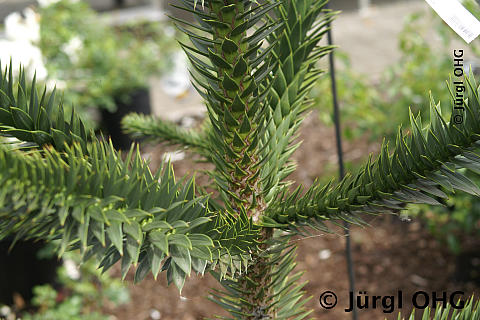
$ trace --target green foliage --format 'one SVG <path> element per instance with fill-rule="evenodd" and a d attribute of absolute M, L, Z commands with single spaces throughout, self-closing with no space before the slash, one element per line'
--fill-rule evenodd
<path fill-rule="evenodd" d="M 362 212 L 371 213 L 397 212 L 405 208 L 405 203 L 423 203 L 433 205 L 441 204 L 436 198 L 448 198 L 444 191 L 461 190 L 476 196 L 480 195 L 480 189 L 463 174 L 463 167 L 476 173 L 478 157 L 476 143 L 479 137 L 480 103 L 477 91 L 477 86 L 473 78 L 467 78 L 468 88 L 468 98 L 464 104 L 468 117 L 462 125 L 455 125 L 451 120 L 448 124 L 443 120 L 439 109 L 432 98 L 430 104 L 431 123 L 426 127 L 422 127 L 421 116 L 414 117 L 410 112 L 411 135 L 405 137 L 400 127 L 396 140 L 394 152 L 390 155 L 387 144 L 383 143 L 379 157 L 374 161 L 370 158 L 364 168 L 354 175 L 348 175 L 337 185 L 331 187 L 329 183 L 324 187 L 316 183 L 300 198 L 300 187 L 291 195 L 284 195 L 271 210 L 268 214 L 267 222 L 279 226 L 293 224 L 307 225 L 324 229 L 320 221 L 329 218 L 339 218 L 347 214 L 352 221 L 359 222 L 355 215 Z M 320 225 L 312 225 L 311 220 L 315 220 Z"/>
<path fill-rule="evenodd" d="M 76 295 L 71 297 L 60 303 L 56 303 L 57 292 L 49 285 L 45 285 L 43 286 L 38 286 L 34 288 L 34 304 L 43 311 L 30 315 L 31 314 L 25 314 L 21 319 L 32 320 L 71 320 L 109 320 L 108 316 L 103 315 L 96 311 L 86 314 L 82 313 L 83 303 L 81 296 Z"/>
<path fill-rule="evenodd" d="M 348 55 L 337 50 L 335 53 L 336 61 L 340 61 L 340 65 L 336 70 L 336 81 L 341 113 L 343 136 L 348 139 L 354 139 L 366 134 L 367 132 L 370 139 L 376 139 L 388 133 L 392 128 L 392 121 L 381 107 L 382 96 L 376 88 L 366 80 L 367 77 L 352 70 Z M 333 125 L 332 101 L 331 88 L 331 82 L 329 77 L 321 77 L 312 90 L 312 96 L 315 108 L 319 110 L 320 121 L 328 125 Z M 393 109 L 394 105 L 389 107 Z M 404 104 L 400 107 L 404 108 Z"/>
<path fill-rule="evenodd" d="M 265 264 L 273 264 L 275 267 L 270 270 L 267 274 L 261 274 L 256 278 L 253 277 L 244 282 L 240 281 L 222 280 L 217 273 L 213 273 L 216 279 L 220 281 L 224 289 L 211 292 L 211 300 L 221 306 L 230 313 L 233 319 L 250 319 L 248 314 L 243 310 L 251 308 L 253 303 L 262 307 L 257 309 L 256 316 L 260 319 L 270 314 L 275 310 L 275 319 L 305 319 L 313 310 L 307 310 L 304 306 L 311 298 L 303 298 L 304 293 L 303 288 L 307 282 L 299 282 L 303 272 L 294 272 L 296 253 L 296 247 L 293 243 L 289 243 L 290 237 L 277 235 L 272 239 L 268 241 L 269 248 L 261 253 L 256 265 L 252 267 L 261 270 L 269 269 Z M 253 300 L 245 300 L 245 296 L 253 297 Z"/>
<path fill-rule="evenodd" d="M 197 132 L 193 130 L 186 130 L 179 127 L 175 124 L 164 120 L 154 118 L 153 116 L 147 116 L 139 114 L 131 114 L 122 119 L 122 124 L 126 132 L 137 138 L 145 138 L 160 142 L 166 143 L 171 145 L 176 144 L 192 149 L 197 153 L 208 158 L 209 154 L 207 139 L 207 123 L 201 132 Z"/>
<path fill-rule="evenodd" d="M 399 36 L 399 48 L 402 55 L 399 61 L 386 71 L 380 83 L 379 91 L 385 95 L 380 105 L 381 112 L 389 119 L 397 118 L 398 123 L 406 123 L 409 118 L 407 106 L 409 106 L 415 114 L 420 113 L 424 120 L 428 115 L 428 109 L 423 107 L 429 104 L 428 95 L 429 90 L 440 103 L 443 115 L 449 117 L 451 110 L 451 98 L 449 92 L 445 88 L 445 81 L 452 73 L 452 57 L 448 49 L 451 40 L 439 29 L 437 33 L 441 40 L 441 49 L 434 48 L 428 43 L 429 31 L 436 27 L 436 21 L 432 18 L 433 12 L 429 14 L 423 13 L 413 14 L 407 17 L 402 31 Z M 387 132 L 395 133 L 394 128 L 385 128 Z"/>
<path fill-rule="evenodd" d="M 75 295 L 81 296 L 83 301 L 82 305 L 91 309 L 101 307 L 106 303 L 117 305 L 126 304 L 130 299 L 128 290 L 125 283 L 118 279 L 112 277 L 109 272 L 105 272 L 97 268 L 95 261 L 90 260 L 83 263 L 81 253 L 72 251 L 65 253 L 62 259 L 67 262 L 58 269 L 58 279 L 59 283 L 66 290 L 71 292 L 70 296 Z M 72 274 L 72 267 L 78 268 L 78 277 Z"/>
<path fill-rule="evenodd" d="M 87 107 L 105 108 L 112 111 L 116 108 L 115 99 L 126 100 L 135 89 L 148 87 L 148 80 L 150 76 L 160 74 L 166 71 L 171 63 L 169 54 L 179 49 L 174 40 L 165 30 L 168 26 L 162 23 L 155 23 L 143 22 L 117 27 L 107 25 L 105 19 L 100 16 L 84 1 L 62 0 L 39 9 L 39 13 L 41 17 L 40 28 L 40 40 L 39 45 L 46 60 L 46 65 L 51 78 L 64 82 L 66 87 L 66 104 L 73 104 L 80 108 Z"/>
<path fill-rule="evenodd" d="M 0 128 L 2 134 L 33 143 L 25 150 L 22 143 L 12 149 L 11 145 L 0 144 L 0 178 L 3 186 L 0 201 L 0 235 L 4 237 L 14 233 L 16 238 L 43 237 L 49 239 L 62 238 L 59 248 L 60 255 L 69 248 L 80 248 L 86 258 L 96 255 L 101 260 L 100 265 L 105 271 L 117 261 L 122 261 L 122 272 L 124 277 L 131 266 L 137 264 L 136 281 L 143 279 L 150 270 L 156 277 L 161 267 L 167 271 L 167 278 L 181 289 L 186 276 L 193 270 L 202 274 L 208 265 L 220 265 L 234 253 L 245 252 L 241 247 L 252 242 L 255 234 L 250 222 L 241 220 L 231 221 L 220 215 L 214 216 L 209 208 L 206 196 L 196 197 L 194 179 L 176 182 L 170 164 L 152 174 L 136 149 L 132 148 L 124 161 L 111 144 L 98 140 L 91 132 L 87 134 L 81 121 L 74 112 L 69 123 L 63 120 L 63 109 L 61 105 L 43 105 L 49 101 L 54 101 L 53 94 L 38 99 L 34 81 L 27 100 L 22 93 L 27 91 L 21 71 L 17 97 L 13 96 L 11 69 L 7 69 L 0 82 L 0 89 L 7 92 L 0 104 L 3 124 Z M 225 270 L 237 270 L 235 266 L 227 266 Z M 246 258 L 238 257 L 241 267 Z"/>
<path fill-rule="evenodd" d="M 45 88 L 40 98 L 35 88 L 36 83 L 34 78 L 30 88 L 27 87 L 23 70 L 19 71 L 19 82 L 15 84 L 11 66 L 3 71 L 1 63 L 0 65 L 0 132 L 4 135 L 14 137 L 22 141 L 34 143 L 40 146 L 51 145 L 58 150 L 63 150 L 66 143 L 70 145 L 75 141 L 81 145 L 83 151 L 86 147 L 87 134 L 84 125 L 75 112 L 71 113 L 70 121 L 65 121 L 65 117 L 63 105 L 57 106 L 55 96 L 55 90 L 48 95 Z"/>
<path fill-rule="evenodd" d="M 452 57 L 445 48 L 449 47 L 451 40 L 448 36 L 448 32 L 433 19 L 432 15 L 421 12 L 409 15 L 398 38 L 398 45 L 401 55 L 400 59 L 383 71 L 378 81 L 368 80 L 369 76 L 355 72 L 351 69 L 347 54 L 337 52 L 336 56 L 342 64 L 337 71 L 337 87 L 343 125 L 343 133 L 346 138 L 353 139 L 367 134 L 370 140 L 381 138 L 385 135 L 388 139 L 395 138 L 397 124 L 409 122 L 409 106 L 414 114 L 420 113 L 423 119 L 428 118 L 428 108 L 423 107 L 429 104 L 428 95 L 429 89 L 439 102 L 443 113 L 448 117 L 451 111 L 449 107 L 451 98 L 445 87 L 445 81 L 452 72 Z M 321 111 L 320 116 L 323 122 L 331 125 L 333 121 L 333 116 L 331 112 L 332 100 L 330 93 L 331 87 L 330 79 L 324 77 L 319 80 L 312 93 L 315 100 L 315 107 Z M 433 27 L 437 28 L 437 34 L 442 40 L 440 50 L 432 47 L 428 41 L 428 36 Z"/>
<path fill-rule="evenodd" d="M 335 13 L 324 8 L 327 1 L 306 0 L 264 1 L 260 3 L 248 0 L 210 0 L 199 3 L 195 0 L 182 0 L 178 8 L 194 15 L 195 23 L 174 18 L 178 28 L 188 36 L 190 43 L 180 42 L 192 65 L 191 72 L 195 86 L 205 101 L 209 120 L 201 132 L 181 130 L 170 123 L 140 116 L 130 116 L 123 122 L 128 131 L 164 142 L 179 144 L 199 153 L 216 166 L 211 172 L 220 201 L 212 201 L 209 194 L 197 192 L 194 178 L 176 181 L 170 163 L 153 175 L 135 147 L 124 159 L 111 145 L 86 131 L 74 111 L 69 122 L 64 120 L 62 107 L 50 101 L 53 94 L 38 98 L 34 82 L 28 91 L 22 74 L 16 96 L 13 81 L 7 69 L 0 79 L 0 134 L 20 140 L 0 145 L 0 237 L 14 234 L 16 239 L 29 238 L 61 239 L 57 250 L 61 254 L 70 248 L 79 248 L 85 260 L 95 255 L 104 271 L 120 261 L 124 278 L 131 265 L 136 265 L 135 281 L 142 280 L 150 271 L 156 277 L 160 270 L 166 271 L 167 280 L 181 289 L 192 270 L 202 274 L 208 270 L 225 286 L 224 291 L 214 293 L 214 300 L 227 310 L 234 319 L 305 319 L 311 311 L 304 309 L 303 284 L 297 282 L 301 274 L 295 273 L 295 245 L 289 244 L 290 235 L 303 234 L 305 225 L 326 231 L 325 221 L 347 221 L 362 224 L 362 213 L 398 213 L 410 203 L 438 204 L 456 189 L 480 196 L 480 188 L 465 176 L 465 170 L 478 171 L 480 167 L 478 148 L 480 137 L 480 101 L 474 77 L 467 78 L 469 98 L 464 101 L 466 112 L 462 125 L 445 121 L 437 104 L 430 98 L 431 122 L 425 127 L 420 116 L 409 114 L 410 128 L 406 135 L 400 127 L 392 154 L 384 142 L 377 160 L 370 159 L 357 174 L 347 176 L 337 184 L 330 183 L 324 186 L 317 182 L 303 194 L 302 187 L 290 191 L 288 177 L 296 168 L 290 157 L 298 146 L 297 133 L 306 111 L 312 108 L 309 92 L 323 73 L 315 65 L 333 48 L 319 45 Z"/>
<path fill-rule="evenodd" d="M 264 136 L 264 127 L 258 125 L 265 121 L 264 105 L 263 101 L 268 93 L 268 83 L 270 79 L 270 73 L 276 66 L 272 58 L 272 45 L 261 50 L 261 41 L 273 33 L 281 24 L 266 21 L 251 35 L 247 37 L 247 31 L 260 22 L 265 14 L 278 5 L 267 3 L 257 7 L 250 1 L 227 4 L 210 0 L 205 7 L 194 9 L 195 5 L 194 1 L 184 1 L 183 10 L 198 12 L 197 18 L 203 23 L 195 27 L 197 33 L 185 29 L 182 25 L 191 25 L 186 21 L 178 21 L 177 27 L 188 35 L 195 47 L 182 44 L 197 74 L 194 78 L 199 91 L 206 100 L 213 129 L 210 136 L 210 145 L 215 146 L 210 151 L 218 172 L 216 178 L 229 212 L 233 214 L 246 214 L 258 220 L 257 208 L 263 204 L 259 179 L 260 163 L 258 147 L 260 137 Z M 209 62 L 202 61 L 203 57 L 209 58 Z M 206 33 L 209 38 L 197 34 Z"/>
<path fill-rule="evenodd" d="M 354 138 L 368 131 L 370 140 L 384 134 L 389 138 L 395 129 L 397 122 L 407 122 L 408 115 L 406 106 L 410 104 L 414 113 L 421 113 L 422 119 L 426 118 L 427 108 L 421 108 L 428 104 L 426 92 L 428 87 L 440 101 L 441 112 L 448 116 L 451 112 L 451 95 L 445 88 L 444 80 L 452 71 L 452 57 L 447 49 L 455 36 L 448 26 L 437 18 L 435 13 L 416 13 L 407 17 L 403 30 L 399 36 L 399 47 L 402 54 L 400 60 L 386 70 L 376 88 L 371 85 L 364 77 L 349 69 L 347 57 L 342 58 L 347 68 L 339 69 L 337 82 L 342 111 L 344 133 L 346 137 Z M 459 191 L 454 198 L 445 200 L 446 207 L 420 206 L 412 210 L 409 214 L 422 218 L 432 233 L 456 254 L 460 253 L 465 238 L 478 235 L 480 217 L 477 212 L 478 198 Z M 319 80 L 314 92 L 317 108 L 321 109 L 321 115 L 325 117 L 331 109 L 331 98 L 327 93 L 330 88 L 330 80 L 324 78 Z M 435 35 L 442 40 L 440 48 L 433 48 L 427 38 L 435 26 Z M 466 176 L 478 185 L 479 181 L 475 173 L 467 172 Z M 475 12 L 477 5 L 474 0 L 468 7 Z M 331 123 L 330 117 L 326 117 L 326 122 Z"/>
<path fill-rule="evenodd" d="M 34 295 L 32 302 L 37 309 L 33 314 L 26 313 L 22 315 L 22 319 L 33 320 L 61 320 L 65 319 L 84 320 L 106 320 L 110 317 L 102 314 L 100 309 L 105 302 L 115 305 L 123 304 L 129 302 L 129 294 L 127 288 L 122 284 L 120 280 L 112 278 L 108 273 L 101 274 L 101 270 L 97 269 L 94 262 L 90 261 L 79 266 L 79 278 L 72 278 L 69 274 L 65 265 L 59 268 L 58 273 L 58 281 L 61 289 L 57 292 L 52 286 L 48 285 L 37 286 L 33 289 Z M 77 264 L 81 262 L 81 256 L 76 253 L 70 252 L 64 255 L 64 261 L 69 261 Z"/>
<path fill-rule="evenodd" d="M 471 13 L 478 19 L 480 19 L 480 4 L 474 0 L 461 0 L 461 2 L 466 9 Z M 475 45 L 479 42 L 477 40 L 474 44 L 474 47 L 478 47 Z"/>
<path fill-rule="evenodd" d="M 465 303 L 465 307 L 461 309 L 454 308 L 449 304 L 444 308 L 440 303 L 434 311 L 429 306 L 425 309 L 421 317 L 422 320 L 449 320 L 447 319 L 456 320 L 476 320 L 480 319 L 480 302 L 478 299 L 475 303 L 474 297 L 472 297 L 467 301 Z M 407 319 L 410 320 L 421 319 L 415 317 L 415 309 Z M 405 319 L 400 313 L 397 318 L 398 320 Z"/>
<path fill-rule="evenodd" d="M 445 207 L 434 208 L 430 208 L 426 206 L 421 206 L 411 214 L 418 217 L 424 221 L 432 234 L 441 242 L 448 246 L 449 250 L 453 253 L 458 255 L 465 249 L 465 245 L 470 241 L 467 240 L 480 236 L 480 203 L 477 198 L 463 192 L 456 192 L 455 197 L 445 201 Z M 472 173 L 465 175 L 478 185 L 480 181 L 477 175 Z"/>
<path fill-rule="evenodd" d="M 392 89 L 406 93 L 407 100 L 410 93 L 415 94 L 411 98 L 422 102 L 417 96 L 421 95 L 423 83 L 434 92 L 440 98 L 443 112 L 450 113 L 450 104 L 451 98 L 448 92 L 442 89 L 442 79 L 452 72 L 452 57 L 447 50 L 453 40 L 458 37 L 440 18 L 433 18 L 437 15 L 431 11 L 430 15 L 418 13 L 409 17 L 406 25 L 400 37 L 400 46 L 404 55 L 402 59 L 404 63 L 391 70 L 406 70 L 400 73 L 393 71 L 391 76 Z M 480 217 L 478 213 L 478 198 L 459 191 L 454 198 L 445 201 L 446 207 L 434 207 L 420 206 L 417 210 L 419 217 L 423 219 L 432 233 L 456 255 L 462 251 L 466 238 L 478 235 Z M 435 35 L 443 40 L 439 49 L 432 47 L 428 41 L 427 32 L 428 28 L 434 26 L 436 30 Z M 480 12 L 475 1 L 464 1 L 464 5 L 474 14 Z M 479 180 L 476 172 L 467 172 L 466 176 L 478 185 Z M 478 51 L 476 41 L 470 46 L 474 53 Z M 413 81 L 420 78 L 422 81 Z M 427 22 L 421 21 L 427 18 Z"/>

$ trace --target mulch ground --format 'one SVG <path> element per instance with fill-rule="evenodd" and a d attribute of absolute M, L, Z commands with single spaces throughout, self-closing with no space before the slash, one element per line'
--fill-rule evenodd
<path fill-rule="evenodd" d="M 370 227 L 353 227 L 351 232 L 356 281 L 356 291 L 366 291 L 368 296 L 397 296 L 398 291 L 402 291 L 403 305 L 401 309 L 395 306 L 394 313 L 386 313 L 380 304 L 374 309 L 370 300 L 370 308 L 359 312 L 359 319 L 397 319 L 396 315 L 400 310 L 404 314 L 412 309 L 411 299 L 414 293 L 421 290 L 433 297 L 433 292 L 440 296 L 444 292 L 465 291 L 465 298 L 473 293 L 480 294 L 480 286 L 470 283 L 456 283 L 453 279 L 455 271 L 455 257 L 442 245 L 428 233 L 420 221 L 400 219 L 396 216 L 368 216 L 364 219 L 370 223 Z M 344 311 L 348 306 L 349 288 L 345 255 L 345 239 L 342 229 L 333 234 L 318 234 L 306 239 L 296 239 L 298 247 L 297 270 L 304 271 L 303 280 L 308 282 L 304 288 L 312 298 L 306 305 L 314 310 L 312 317 L 319 319 L 351 319 L 351 314 Z M 219 288 L 218 283 L 208 275 L 201 277 L 194 276 L 189 279 L 180 295 L 174 286 L 167 287 L 164 274 L 156 282 L 151 276 L 137 285 L 129 284 L 131 296 L 131 303 L 107 311 L 119 320 L 144 320 L 157 319 L 194 320 L 217 315 L 227 315 L 217 305 L 207 299 L 210 288 Z M 298 164 L 298 169 L 290 178 L 305 185 L 311 184 L 315 177 L 325 174 L 335 174 L 336 156 L 333 128 L 327 128 L 320 123 L 316 114 L 312 113 L 305 120 L 300 137 L 304 142 L 294 157 Z M 363 159 L 369 152 L 377 152 L 379 145 L 360 140 L 344 143 L 345 160 L 353 162 Z M 196 169 L 206 167 L 187 158 L 174 163 L 175 171 L 178 176 L 191 173 Z M 322 309 L 319 303 L 320 294 L 328 290 L 335 292 L 338 298 L 338 306 L 329 310 Z M 166 148 L 156 147 L 147 147 L 144 151 L 150 154 L 154 169 L 161 161 L 161 153 Z M 202 184 L 206 179 L 200 175 L 198 180 Z"/>

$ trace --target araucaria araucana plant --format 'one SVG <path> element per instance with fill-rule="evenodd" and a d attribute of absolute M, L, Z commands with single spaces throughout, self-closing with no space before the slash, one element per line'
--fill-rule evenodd
<path fill-rule="evenodd" d="M 465 103 L 465 121 L 459 125 L 444 120 L 432 99 L 430 124 L 424 128 L 420 119 L 411 115 L 411 134 L 406 136 L 399 130 L 393 153 L 384 144 L 376 160 L 370 159 L 358 173 L 347 176 L 337 184 L 321 185 L 317 182 L 303 193 L 302 188 L 291 190 L 287 178 L 296 166 L 289 158 L 299 145 L 296 141 L 298 129 L 310 105 L 308 92 L 323 72 L 316 67 L 316 62 L 333 48 L 319 45 L 335 13 L 324 9 L 326 1 L 311 0 L 257 1 L 241 0 L 183 0 L 179 8 L 193 14 L 197 23 L 175 19 L 177 27 L 188 35 L 191 41 L 182 45 L 191 62 L 194 84 L 205 101 L 209 121 L 201 131 L 186 131 L 170 123 L 139 115 L 128 116 L 123 122 L 127 131 L 163 142 L 183 145 L 215 165 L 210 175 L 216 190 L 210 194 L 197 187 L 193 178 L 176 181 L 170 163 L 153 175 L 134 146 L 125 159 L 108 143 L 87 132 L 75 112 L 65 121 L 62 106 L 55 103 L 54 93 L 38 95 L 34 81 L 28 89 L 23 72 L 16 83 L 9 67 L 0 78 L 0 127 L 2 135 L 17 138 L 0 144 L 0 237 L 57 239 L 59 255 L 69 249 L 79 249 L 87 259 L 96 255 L 104 271 L 119 261 L 124 277 L 132 265 L 136 266 L 135 281 L 140 281 L 151 271 L 155 278 L 161 270 L 181 290 L 188 275 L 208 271 L 221 282 L 226 290 L 211 292 L 212 299 L 228 311 L 233 319 L 304 319 L 312 312 L 306 309 L 301 273 L 295 272 L 295 244 L 288 240 L 294 235 L 302 235 L 307 227 L 327 231 L 325 221 L 362 223 L 361 215 L 365 213 L 397 213 L 409 203 L 441 204 L 437 200 L 458 189 L 480 196 L 480 189 L 464 176 L 464 169 L 476 171 L 480 168 L 480 155 L 476 153 L 480 138 L 480 101 L 475 80 L 467 77 L 469 93 Z M 480 319 L 477 305 L 471 304 L 468 313 L 476 315 L 467 319 Z"/>

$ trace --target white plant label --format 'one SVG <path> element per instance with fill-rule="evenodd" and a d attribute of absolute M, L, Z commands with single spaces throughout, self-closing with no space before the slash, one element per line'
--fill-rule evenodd
<path fill-rule="evenodd" d="M 468 43 L 474 40 L 480 33 L 480 23 L 461 3 L 456 0 L 425 0 L 447 24 L 461 37 Z"/>

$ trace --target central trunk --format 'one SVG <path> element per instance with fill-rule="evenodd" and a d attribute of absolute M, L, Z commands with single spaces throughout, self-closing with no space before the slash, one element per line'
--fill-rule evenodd
<path fill-rule="evenodd" d="M 258 251 L 253 253 L 251 265 L 248 269 L 247 273 L 240 278 L 239 283 L 243 293 L 242 298 L 244 301 L 242 304 L 242 313 L 246 314 L 245 319 L 250 320 L 265 319 L 276 319 L 275 308 L 271 307 L 273 301 L 272 274 L 274 265 L 271 264 L 270 256 L 267 252 L 269 248 L 267 242 L 273 236 L 272 229 L 262 228 L 262 234 L 261 243 Z"/>
<path fill-rule="evenodd" d="M 215 83 L 209 86 L 209 106 L 215 117 L 212 122 L 215 130 L 216 140 L 221 143 L 221 147 L 216 150 L 212 150 L 221 164 L 217 165 L 228 183 L 229 211 L 233 214 L 245 213 L 255 221 L 258 221 L 264 207 L 260 177 L 260 158 L 258 152 L 259 137 L 258 129 L 262 121 L 258 118 L 263 102 L 257 98 L 259 85 L 256 80 L 256 66 L 252 64 L 252 60 L 259 48 L 251 47 L 247 33 L 249 26 L 250 13 L 253 7 L 258 5 L 254 1 L 232 0 L 210 0 L 207 5 L 211 19 L 203 20 L 212 26 L 213 44 L 208 50 L 208 55 L 215 69 L 217 76 L 212 79 Z"/>

